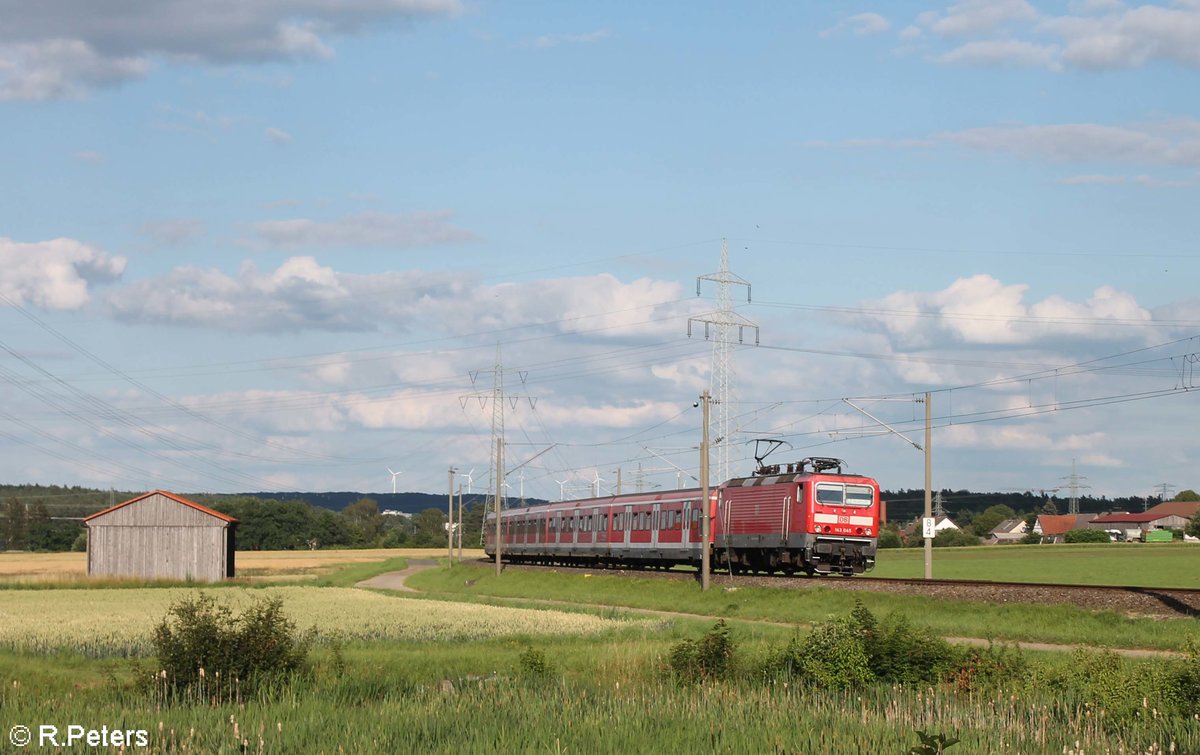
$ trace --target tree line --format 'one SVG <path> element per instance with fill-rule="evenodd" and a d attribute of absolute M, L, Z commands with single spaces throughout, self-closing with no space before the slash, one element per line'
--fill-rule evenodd
<path fill-rule="evenodd" d="M 446 500 L 433 494 L 405 494 L 380 496 L 394 501 L 426 506 L 412 513 L 383 513 L 376 499 L 362 496 L 338 511 L 312 504 L 306 497 L 291 499 L 266 498 L 261 494 L 238 495 L 190 495 L 192 500 L 239 519 L 236 540 L 238 550 L 289 550 L 314 548 L 439 547 L 447 543 L 445 508 L 425 505 Z M 51 486 L 0 486 L 0 550 L 61 551 L 86 548 L 86 534 L 79 518 L 138 495 L 134 493 Z M 1065 501 L 1052 496 L 1017 493 L 984 494 L 943 490 L 943 500 L 961 531 L 939 535 L 936 545 L 975 544 L 1004 519 L 1023 518 L 1031 525 L 1038 514 L 1054 514 L 1065 508 Z M 896 522 L 907 522 L 923 513 L 923 490 L 883 491 L 881 498 L 888 501 L 888 519 L 893 523 L 880 536 L 880 547 L 899 545 L 904 541 Z M 477 497 L 465 501 L 463 546 L 480 546 L 485 501 Z M 1143 499 L 1112 499 L 1080 498 L 1080 511 L 1142 510 Z M 1196 491 L 1184 490 L 1174 500 L 1200 500 Z M 1200 523 L 1194 522 L 1195 534 L 1200 537 Z"/>

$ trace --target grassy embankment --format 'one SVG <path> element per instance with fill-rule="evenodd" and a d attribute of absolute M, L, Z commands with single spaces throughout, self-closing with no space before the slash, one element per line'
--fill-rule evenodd
<path fill-rule="evenodd" d="M 497 579 L 490 567 L 464 565 L 449 569 L 429 570 L 412 575 L 407 583 L 432 597 L 479 600 L 509 599 L 562 601 L 570 604 L 634 608 L 786 624 L 810 624 L 851 610 L 857 601 L 879 615 L 900 611 L 942 636 L 973 637 L 1006 641 L 1023 641 L 1108 647 L 1180 650 L 1188 638 L 1200 637 L 1200 627 L 1194 618 L 1163 619 L 1133 618 L 1106 611 L 1095 612 L 1069 606 L 995 605 L 889 594 L 881 592 L 840 590 L 822 587 L 819 582 L 804 589 L 742 588 L 732 590 L 718 585 L 704 594 L 692 580 L 668 580 L 584 570 L 533 571 L 509 570 Z"/>

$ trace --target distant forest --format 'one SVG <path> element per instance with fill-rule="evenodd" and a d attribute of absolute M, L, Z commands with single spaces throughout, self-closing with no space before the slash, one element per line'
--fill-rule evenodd
<path fill-rule="evenodd" d="M 186 497 L 240 519 L 237 538 L 238 550 L 261 550 L 348 547 L 411 547 L 444 545 L 447 495 L 411 492 L 364 495 L 356 492 L 288 493 L 257 492 L 240 494 L 181 493 Z M 74 486 L 0 485 L 0 550 L 62 551 L 87 547 L 81 518 L 147 492 L 99 490 Z M 1023 493 L 979 493 L 963 490 L 941 490 L 943 510 L 962 527 L 991 507 L 1006 506 L 1020 516 L 1067 512 L 1067 498 L 1028 491 Z M 889 522 L 905 522 L 921 515 L 925 504 L 923 489 L 882 491 Z M 1139 511 L 1160 501 L 1156 499 L 1079 497 L 1080 512 Z M 484 494 L 464 496 L 464 545 L 478 547 L 483 518 Z M 545 503 L 543 499 L 526 499 L 525 505 Z M 387 515 L 383 512 L 401 512 L 407 516 Z"/>

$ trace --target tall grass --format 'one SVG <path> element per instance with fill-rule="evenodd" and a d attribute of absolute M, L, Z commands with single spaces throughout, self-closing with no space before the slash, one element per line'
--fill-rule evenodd
<path fill-rule="evenodd" d="M 1114 731 L 1097 711 L 1046 696 L 1016 699 L 1007 695 L 972 697 L 934 689 L 882 687 L 855 692 L 823 693 L 779 685 L 730 684 L 685 688 L 648 682 L 609 686 L 563 678 L 524 683 L 514 674 L 462 677 L 423 684 L 397 683 L 357 667 L 339 677 L 300 682 L 270 690 L 240 705 L 183 705 L 146 708 L 133 692 L 53 697 L 9 686 L 0 696 L 0 705 L 16 721 L 81 721 L 148 729 L 152 740 L 149 752 L 234 753 L 430 752 L 459 754 L 506 752 L 628 753 L 761 752 L 790 753 L 903 752 L 916 743 L 915 729 L 960 737 L 959 753 L 1196 752 L 1200 747 L 1200 726 L 1194 721 L 1148 716 Z"/>

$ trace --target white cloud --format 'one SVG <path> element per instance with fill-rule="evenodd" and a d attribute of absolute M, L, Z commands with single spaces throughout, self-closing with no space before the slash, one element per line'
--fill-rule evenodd
<path fill-rule="evenodd" d="M 1200 67 L 1200 3 L 1190 0 L 1128 6 L 1116 0 L 1072 0 L 1063 15 L 1043 15 L 1025 0 L 962 0 L 941 11 L 925 11 L 898 35 L 904 43 L 916 39 L 926 29 L 953 46 L 948 49 L 930 51 L 929 59 L 940 63 L 994 66 L 1004 64 L 1059 71 L 1069 69 L 1098 70 L 1136 68 L 1161 60 L 1188 67 Z"/>
<path fill-rule="evenodd" d="M 81 162 L 96 163 L 101 163 L 107 161 L 107 156 L 102 152 L 91 150 L 82 150 L 75 153 L 75 158 Z"/>
<path fill-rule="evenodd" d="M 1047 450 L 1084 451 L 1104 446 L 1107 438 L 1103 432 L 1056 436 L 1053 428 L 1037 424 L 1020 425 L 954 425 L 941 430 L 941 446 L 951 448 L 974 448 L 978 449 L 1043 451 Z"/>
<path fill-rule="evenodd" d="M 0 41 L 0 100 L 43 100 L 78 97 L 92 87 L 108 85 L 144 76 L 150 68 L 149 61 L 142 58 L 118 55 L 107 56 L 100 54 L 87 42 L 77 39 L 49 38 L 33 41 L 9 42 Z M 8 13 L 0 3 L 0 11 L 8 22 Z"/>
<path fill-rule="evenodd" d="M 804 146 L 812 148 L 844 147 L 853 148 L 909 148 L 951 144 L 976 151 L 1008 154 L 1027 159 L 1066 163 L 1119 163 L 1186 168 L 1200 167 L 1200 120 L 1176 118 L 1153 123 L 1122 126 L 1088 123 L 999 126 L 988 126 L 941 133 L 923 138 L 855 138 L 838 141 L 814 140 L 804 142 Z M 1068 184 L 1109 183 L 1130 183 L 1148 186 L 1172 186 L 1191 185 L 1191 181 L 1140 174 L 1133 176 L 1111 176 L 1103 174 L 1085 174 L 1061 180 Z"/>
<path fill-rule="evenodd" d="M 1005 40 L 986 40 L 969 42 L 941 55 L 937 59 L 941 62 L 951 64 L 962 63 L 985 66 L 1008 65 L 1043 68 L 1056 71 L 1061 69 L 1061 65 L 1057 60 L 1059 49 L 1052 45 L 1041 45 L 1023 41 L 1007 39 Z"/>
<path fill-rule="evenodd" d="M 1104 13 L 1116 11 L 1123 9 L 1126 5 L 1120 0 L 1070 0 L 1067 7 L 1074 13 L 1080 14 L 1099 13 Z"/>
<path fill-rule="evenodd" d="M 0 292 L 17 304 L 29 304 L 45 309 L 73 310 L 84 306 L 90 299 L 90 285 L 110 283 L 120 278 L 126 266 L 125 258 L 108 254 L 72 239 L 62 238 L 32 243 L 20 243 L 0 236 Z"/>
<path fill-rule="evenodd" d="M 1057 35 L 1066 43 L 1061 57 L 1068 65 L 1088 69 L 1106 69 L 1139 67 L 1153 60 L 1166 60 L 1189 66 L 1200 66 L 1200 7 L 1168 7 L 1144 5 L 1134 8 L 1098 17 L 1065 16 L 1043 20 L 1036 29 L 1040 33 Z"/>
<path fill-rule="evenodd" d="M 146 75 L 156 60 L 195 65 L 301 59 L 326 59 L 333 55 L 328 38 L 359 34 L 377 25 L 454 15 L 462 9 L 458 0 L 352 0 L 337 3 L 326 0 L 280 0 L 231 4 L 223 0 L 135 0 L 107 5 L 101 13 L 87 0 L 0 0 L 0 100 L 38 100 L 77 96 L 93 87 L 117 84 Z"/>
<path fill-rule="evenodd" d="M 931 30 L 940 36 L 951 37 L 969 36 L 992 32 L 999 26 L 1016 21 L 1029 21 L 1038 18 L 1038 12 L 1025 0 L 963 0 L 950 6 L 945 13 L 935 20 L 929 18 Z"/>
<path fill-rule="evenodd" d="M 276 248 L 329 247 L 378 247 L 403 248 L 472 241 L 479 237 L 451 224 L 452 212 L 446 211 L 405 213 L 363 213 L 326 222 L 302 218 L 260 222 L 253 225 L 255 238 L 248 243 Z"/>
<path fill-rule="evenodd" d="M 1084 302 L 1072 302 L 1056 295 L 1032 304 L 1025 304 L 1026 284 L 1004 284 L 991 276 L 982 274 L 956 280 L 944 290 L 931 292 L 896 292 L 878 301 L 865 303 L 862 314 L 851 316 L 851 321 L 868 330 L 885 334 L 897 351 L 905 351 L 949 344 L 1023 346 L 1066 336 L 1082 339 L 1115 339 L 1114 326 L 1124 329 L 1133 338 L 1143 337 L 1135 326 L 1153 322 L 1153 314 L 1138 305 L 1132 295 L 1107 286 L 1099 288 Z"/>
<path fill-rule="evenodd" d="M 865 12 L 847 17 L 834 26 L 821 32 L 820 37 L 830 37 L 847 30 L 858 36 L 862 36 L 882 33 L 891 27 L 890 21 L 882 15 L 872 12 Z"/>
<path fill-rule="evenodd" d="M 114 316 L 124 320 L 202 327 L 239 332 L 337 331 L 406 330 L 419 324 L 439 332 L 485 335 L 495 330 L 520 327 L 552 332 L 591 335 L 599 339 L 620 336 L 651 337 L 679 329 L 678 315 L 685 313 L 678 284 L 641 279 L 626 284 L 610 275 L 481 286 L 470 275 L 408 271 L 363 275 L 338 272 L 306 256 L 290 258 L 273 271 L 263 271 L 246 261 L 235 276 L 216 269 L 178 267 L 162 278 L 138 281 L 108 296 L 108 305 Z"/>
<path fill-rule="evenodd" d="M 265 132 L 266 136 L 270 142 L 277 144 L 288 144 L 292 139 L 291 134 L 281 129 L 274 127 L 268 127 Z"/>
<path fill-rule="evenodd" d="M 1107 126 L 1097 124 L 1080 123 L 1031 126 L 985 127 L 940 134 L 939 139 L 974 149 L 1010 153 L 1021 157 L 1044 159 L 1063 162 L 1084 162 L 1097 161 L 1189 166 L 1200 165 L 1200 138 L 1179 138 L 1141 128 Z"/>

